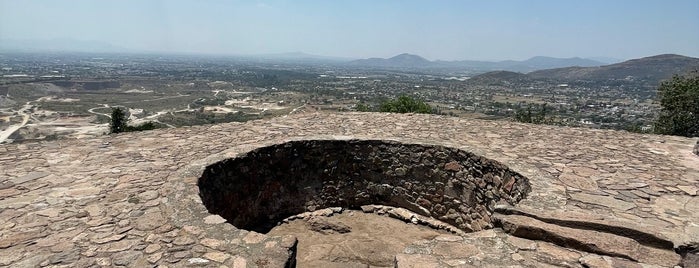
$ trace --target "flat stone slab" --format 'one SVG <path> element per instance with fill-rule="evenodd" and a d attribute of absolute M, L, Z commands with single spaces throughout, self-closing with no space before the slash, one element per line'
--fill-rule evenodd
<path fill-rule="evenodd" d="M 493 229 L 466 234 L 456 239 L 443 239 L 439 237 L 429 240 L 419 240 L 408 246 L 403 253 L 396 255 L 394 264 L 396 268 L 415 267 L 432 267 L 437 268 L 460 267 L 579 267 L 609 268 L 618 267 L 666 267 L 646 263 L 642 264 L 625 258 L 605 256 L 563 247 L 551 243 L 512 236 L 505 233 L 500 229 Z M 459 252 L 454 254 L 442 254 L 446 252 L 455 252 Z"/>
<path fill-rule="evenodd" d="M 21 184 L 30 181 L 45 177 L 46 176 L 51 174 L 47 172 L 31 172 L 27 174 L 20 177 L 14 178 L 10 180 L 15 184 Z"/>
<path fill-rule="evenodd" d="M 294 140 L 315 139 L 371 139 L 446 146 L 460 149 L 499 161 L 530 179 L 532 191 L 518 206 L 525 208 L 562 212 L 572 211 L 642 223 L 649 228 L 659 227 L 675 246 L 699 241 L 699 211 L 696 190 L 699 185 L 699 158 L 691 152 L 696 140 L 680 137 L 636 134 L 624 132 L 464 119 L 446 116 L 374 113 L 302 113 L 268 120 L 159 130 L 106 136 L 86 139 L 0 145 L 0 266 L 25 267 L 48 266 L 88 267 L 95 266 L 181 266 L 281 267 L 292 263 L 296 239 L 292 237 L 271 237 L 238 229 L 207 212 L 198 194 L 197 181 L 205 166 L 257 148 Z M 568 262 L 576 263 L 585 254 L 537 241 L 537 248 L 546 254 L 523 250 L 493 250 L 494 257 L 525 263 L 539 263 L 553 254 L 563 254 Z M 450 259 L 452 247 L 440 246 L 439 255 L 428 252 L 419 260 L 432 261 L 431 256 L 446 265 L 475 265 L 461 262 L 480 257 L 467 255 L 484 249 L 465 246 L 466 253 Z M 614 262 L 602 256 L 585 259 L 587 263 Z M 574 182 L 577 176 L 586 178 L 579 183 Z"/>
<path fill-rule="evenodd" d="M 504 231 L 510 234 L 520 237 L 537 240 L 546 240 L 560 246 L 598 254 L 622 258 L 647 264 L 658 265 L 666 267 L 671 267 L 680 263 L 681 256 L 670 249 L 661 249 L 644 245 L 633 239 L 623 236 L 598 231 L 572 228 L 546 223 L 526 216 L 516 215 L 498 215 L 497 218 L 502 224 Z"/>
<path fill-rule="evenodd" d="M 637 206 L 634 203 L 621 200 L 609 196 L 603 195 L 599 195 L 583 193 L 571 193 L 569 197 L 573 200 L 589 204 L 599 205 L 602 206 L 620 211 L 627 211 Z"/>

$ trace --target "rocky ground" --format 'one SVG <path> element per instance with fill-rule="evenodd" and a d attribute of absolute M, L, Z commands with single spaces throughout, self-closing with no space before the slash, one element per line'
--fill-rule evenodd
<path fill-rule="evenodd" d="M 305 219 L 297 219 L 278 226 L 271 230 L 267 235 L 292 235 L 298 237 L 297 267 L 393 267 L 395 255 L 403 252 L 405 247 L 418 240 L 430 240 L 440 235 L 449 234 L 445 231 L 435 230 L 426 226 L 410 224 L 398 219 L 360 211 L 345 211 L 331 216 L 312 216 Z"/>
<path fill-rule="evenodd" d="M 411 143 L 434 144 L 457 148 L 499 161 L 530 179 L 533 191 L 515 207 L 499 206 L 493 216 L 494 229 L 462 235 L 441 235 L 432 239 L 416 240 L 394 258 L 397 267 L 480 267 L 515 266 L 534 267 L 557 266 L 580 267 L 671 267 L 684 262 L 684 267 L 697 267 L 699 261 L 692 243 L 699 242 L 699 158 L 691 152 L 696 139 L 621 132 L 462 119 L 442 116 L 369 113 L 304 113 L 270 120 L 161 130 L 76 140 L 0 145 L 0 266 L 25 267 L 159 266 L 164 267 L 204 266 L 211 267 L 280 267 L 293 264 L 298 245 L 294 236 L 270 236 L 237 229 L 218 216 L 209 214 L 201 202 L 196 184 L 204 166 L 262 146 L 303 139 L 383 139 Z"/>

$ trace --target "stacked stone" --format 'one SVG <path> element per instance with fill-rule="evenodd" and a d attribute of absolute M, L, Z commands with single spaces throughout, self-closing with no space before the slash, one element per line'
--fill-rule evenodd
<path fill-rule="evenodd" d="M 337 207 L 358 208 L 364 205 L 374 204 L 402 207 L 424 216 L 436 218 L 467 232 L 492 228 L 491 215 L 496 203 L 501 200 L 514 204 L 524 197 L 530 190 L 527 178 L 496 162 L 461 150 L 439 146 L 408 144 L 376 140 L 306 140 L 286 143 L 258 149 L 233 159 L 224 160 L 208 167 L 199 181 L 201 197 L 210 212 L 221 215 L 239 228 L 264 232 L 288 216 L 327 207 Z"/>

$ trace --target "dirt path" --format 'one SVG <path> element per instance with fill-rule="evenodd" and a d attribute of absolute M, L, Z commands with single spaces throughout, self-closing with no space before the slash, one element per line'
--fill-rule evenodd
<path fill-rule="evenodd" d="M 26 112 L 33 107 L 30 103 L 32 102 L 27 102 L 21 109 L 17 111 L 23 118 L 22 122 L 19 124 L 13 125 L 9 127 L 5 130 L 4 131 L 0 131 L 0 143 L 2 143 L 6 140 L 16 131 L 23 127 L 28 123 L 31 115 Z"/>
<path fill-rule="evenodd" d="M 110 108 L 110 106 L 106 104 L 102 104 L 104 105 L 100 107 L 96 107 L 88 109 L 88 113 L 89 112 L 93 114 L 107 116 L 105 117 L 111 118 L 111 116 L 110 114 L 100 113 L 94 111 L 95 109 Z"/>

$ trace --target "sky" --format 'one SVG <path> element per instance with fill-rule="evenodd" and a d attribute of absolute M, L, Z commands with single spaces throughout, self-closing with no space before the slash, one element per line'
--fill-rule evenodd
<path fill-rule="evenodd" d="M 49 42 L 60 39 L 99 42 L 134 51 L 242 55 L 301 52 L 318 55 L 356 58 L 389 57 L 402 53 L 416 54 L 432 60 L 521 60 L 536 56 L 569 57 L 605 57 L 628 59 L 670 53 L 699 57 L 699 0 L 488 0 L 475 1 L 463 0 L 368 0 L 338 1 L 272 0 L 267 1 L 219 0 L 196 1 L 176 0 L 0 0 L 0 41 Z"/>

